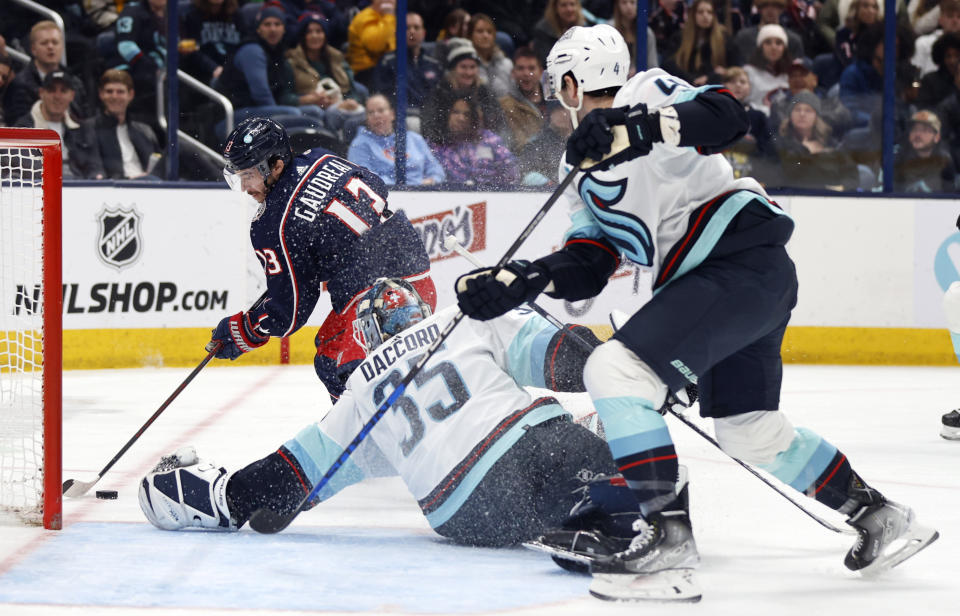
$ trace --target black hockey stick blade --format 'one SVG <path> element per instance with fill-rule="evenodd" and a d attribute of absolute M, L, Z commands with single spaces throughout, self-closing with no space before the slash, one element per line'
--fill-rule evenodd
<path fill-rule="evenodd" d="M 272 534 L 280 532 L 288 526 L 296 516 L 294 515 L 284 515 L 266 508 L 261 508 L 254 512 L 248 522 L 251 528 L 258 533 L 265 534 Z"/>

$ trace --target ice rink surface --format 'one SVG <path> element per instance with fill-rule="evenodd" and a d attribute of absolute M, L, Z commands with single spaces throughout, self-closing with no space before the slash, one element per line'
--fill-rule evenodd
<path fill-rule="evenodd" d="M 610 604 L 588 597 L 589 579 L 560 571 L 549 559 L 523 549 L 491 550 L 455 546 L 433 534 L 399 479 L 379 479 L 352 487 L 297 519 L 285 532 L 271 537 L 254 533 L 164 532 L 151 527 L 137 507 L 137 481 L 161 456 L 187 444 L 231 471 L 268 453 L 326 410 L 326 396 L 310 366 L 245 368 L 222 365 L 206 368 L 87 496 L 64 502 L 64 530 L 55 532 L 6 523 L 0 526 L 0 615 L 71 614 L 483 614 L 534 615 L 595 614 L 845 616 L 957 614 L 957 562 L 960 550 L 960 444 L 938 437 L 940 414 L 960 406 L 960 368 L 786 366 L 782 406 L 795 425 L 812 428 L 843 450 L 864 478 L 891 498 L 914 507 L 921 521 L 940 530 L 941 540 L 878 580 L 865 580 L 845 570 L 841 559 L 854 540 L 819 526 L 675 419 L 667 419 L 682 461 L 690 468 L 692 517 L 703 562 L 696 576 L 704 593 L 700 604 Z M 190 371 L 186 368 L 69 372 L 64 375 L 64 477 L 90 481 Z M 804 503 L 835 524 L 843 525 L 839 515 L 808 500 Z M 94 489 L 118 490 L 118 501 L 96 500 Z M 588 407 L 580 395 L 569 401 L 580 410 Z"/>

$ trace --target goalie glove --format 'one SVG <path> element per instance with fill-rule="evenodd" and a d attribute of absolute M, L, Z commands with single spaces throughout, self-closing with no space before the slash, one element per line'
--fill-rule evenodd
<path fill-rule="evenodd" d="M 217 343 L 222 343 L 219 351 L 215 354 L 216 358 L 234 360 L 243 354 L 263 345 L 269 341 L 269 335 L 263 335 L 256 332 L 251 321 L 249 313 L 240 312 L 234 315 L 225 317 L 212 332 L 212 338 L 205 348 L 208 352 L 213 351 Z"/>
<path fill-rule="evenodd" d="M 536 298 L 550 283 L 550 278 L 546 269 L 537 264 L 520 261 L 513 261 L 501 268 L 485 268 L 474 270 L 458 278 L 455 287 L 460 310 L 467 316 L 480 320 L 488 320 L 502 315 L 510 310 Z"/>

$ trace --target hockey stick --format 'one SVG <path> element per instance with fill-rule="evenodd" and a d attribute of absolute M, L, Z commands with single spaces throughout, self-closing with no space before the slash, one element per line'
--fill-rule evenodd
<path fill-rule="evenodd" d="M 374 427 L 404 392 L 408 385 L 423 368 L 465 316 L 460 310 L 455 315 L 387 398 L 364 425 L 356 436 L 347 446 L 326 472 L 294 509 L 288 514 L 279 513 L 267 508 L 261 508 L 254 511 L 249 520 L 250 527 L 256 532 L 270 534 L 284 530 L 322 490 Z M 529 236 L 572 181 L 579 169 L 574 167 L 567 174 L 538 212 L 498 262 L 497 269 L 503 267 L 513 256 L 518 248 Z"/>
<path fill-rule="evenodd" d="M 81 496 L 97 483 L 102 477 L 137 440 L 141 437 L 144 432 L 207 364 L 222 347 L 222 342 L 217 342 L 214 347 L 200 363 L 180 384 L 149 419 L 145 422 L 133 436 L 107 464 L 98 474 L 95 480 L 86 482 L 68 478 L 63 484 L 63 495 L 72 498 Z"/>
<path fill-rule="evenodd" d="M 705 439 L 734 461 L 821 525 L 829 530 L 843 534 L 856 534 L 853 529 L 844 529 L 834 525 L 803 506 L 745 462 L 726 453 L 717 441 L 682 414 L 673 409 L 669 403 L 665 405 L 667 411 Z M 486 266 L 475 256 L 471 253 L 454 237 L 448 234 L 444 239 L 443 243 L 445 250 L 453 250 L 471 262 L 474 266 L 481 268 Z M 526 304 L 553 325 L 562 331 L 564 327 L 562 322 L 544 309 L 533 302 Z M 594 347 L 573 331 L 569 331 L 571 337 L 578 341 L 585 349 L 592 351 Z"/>

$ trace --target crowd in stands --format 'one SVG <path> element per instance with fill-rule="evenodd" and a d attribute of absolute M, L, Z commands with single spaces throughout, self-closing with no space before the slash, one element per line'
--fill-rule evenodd
<path fill-rule="evenodd" d="M 269 115 L 286 126 L 297 147 L 322 146 L 346 156 L 395 183 L 398 63 L 405 62 L 407 184 L 548 185 L 555 181 L 559 156 L 573 127 L 568 111 L 543 96 L 540 80 L 549 49 L 570 26 L 609 23 L 623 34 L 631 51 L 631 73 L 636 71 L 638 50 L 646 67 L 658 67 L 697 86 L 724 86 L 743 104 L 750 120 L 750 132 L 725 154 L 738 174 L 751 174 L 769 187 L 877 191 L 883 184 L 881 153 L 884 47 L 884 3 L 879 0 L 650 0 L 646 48 L 637 50 L 637 0 L 408 0 L 405 59 L 397 55 L 395 0 L 179 0 L 178 68 L 227 97 L 236 109 L 235 121 L 251 115 Z M 165 136 L 157 111 L 167 59 L 167 0 L 61 0 L 43 3 L 63 17 L 66 29 L 18 5 L 6 5 L 0 29 L 0 126 L 48 127 L 62 135 L 66 176 L 85 179 L 154 179 L 161 176 Z M 960 0 L 901 0 L 897 1 L 894 190 L 910 192 L 955 192 L 960 152 Z M 218 151 L 228 129 L 222 109 L 192 89 L 180 87 L 180 128 L 211 149 Z M 184 179 L 218 179 L 217 164 L 181 140 L 180 168 Z"/>

